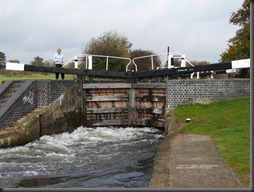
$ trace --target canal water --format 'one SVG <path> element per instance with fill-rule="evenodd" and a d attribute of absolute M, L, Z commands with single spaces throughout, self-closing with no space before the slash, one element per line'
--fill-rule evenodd
<path fill-rule="evenodd" d="M 80 127 L 71 133 L 65 133 L 48 136 L 44 136 L 39 139 L 24 146 L 4 149 L 0 149 L 0 188 L 148 188 L 151 177 L 154 159 L 157 148 L 164 136 L 162 131 L 154 128 L 120 128 L 104 127 L 92 128 Z"/>

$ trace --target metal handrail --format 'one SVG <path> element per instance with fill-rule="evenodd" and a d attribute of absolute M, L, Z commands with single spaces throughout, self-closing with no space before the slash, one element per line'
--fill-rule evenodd
<path fill-rule="evenodd" d="M 76 60 L 78 56 L 81 57 L 85 58 L 86 62 L 86 65 L 87 63 L 89 55 L 90 56 L 95 57 L 99 57 L 106 58 L 106 72 L 108 69 L 108 64 L 109 58 L 118 59 L 128 60 L 129 61 L 126 66 L 126 72 L 128 67 L 131 63 L 131 59 L 129 58 L 124 57 L 112 56 L 103 55 L 87 54 L 78 54 L 76 55 L 63 65 L 64 66 L 68 65 L 70 62 L 75 61 L 75 58 Z M 137 67 L 134 63 L 136 69 L 137 71 Z M 88 68 L 88 65 L 85 66 L 87 67 L 85 68 Z"/>
<path fill-rule="evenodd" d="M 137 65 L 135 62 L 135 60 L 146 58 L 150 57 L 151 59 L 151 64 L 152 70 L 154 70 L 154 66 L 153 57 L 158 56 L 167 55 L 168 57 L 168 63 L 169 61 L 169 57 L 172 58 L 177 58 L 185 60 L 186 62 L 192 66 L 194 66 L 189 60 L 185 58 L 185 56 L 178 52 L 167 52 L 169 53 L 164 53 L 148 55 L 144 56 L 136 57 L 131 60 L 130 58 L 114 56 L 101 55 L 89 54 L 78 54 L 76 55 L 68 61 L 68 62 L 64 64 L 64 66 L 68 65 L 70 62 L 74 61 L 78 61 L 77 57 L 78 58 L 85 58 L 86 62 L 86 68 L 88 68 L 88 58 L 89 56 L 94 57 L 99 57 L 106 58 L 106 72 L 108 69 L 108 64 L 109 58 L 118 59 L 128 60 L 129 61 L 126 66 L 126 71 L 127 73 L 130 64 L 133 64 L 135 67 L 135 71 L 138 71 L 137 66 Z"/>
<path fill-rule="evenodd" d="M 169 53 L 163 53 L 161 54 L 157 54 L 144 56 L 136 57 L 132 59 L 133 64 L 136 66 L 138 65 L 135 63 L 135 60 L 139 59 L 148 58 L 146 57 L 151 57 L 152 71 L 154 69 L 153 58 L 155 56 L 165 55 Z"/>
<path fill-rule="evenodd" d="M 133 64 L 137 65 L 135 62 L 135 60 L 140 59 L 151 57 L 151 61 L 152 69 L 153 71 L 154 69 L 153 57 L 156 56 L 167 55 L 167 56 L 171 55 L 173 59 L 174 58 L 178 58 L 186 60 L 186 62 L 188 62 L 191 66 L 195 66 L 187 59 L 182 57 L 184 56 L 180 53 L 178 52 L 170 52 L 168 53 L 163 53 L 150 55 L 144 56 L 136 57 L 132 59 Z"/>
<path fill-rule="evenodd" d="M 131 62 L 131 59 L 130 58 L 122 57 L 114 56 L 100 55 L 89 54 L 85 54 L 87 60 L 88 56 L 99 57 L 107 58 L 106 63 L 106 72 L 108 69 L 108 60 L 109 58 L 118 59 L 129 60 L 128 64 L 127 64 L 128 66 Z"/>
<path fill-rule="evenodd" d="M 78 56 L 82 56 L 81 57 L 85 55 L 83 54 L 76 54 L 76 55 L 66 62 L 63 66 L 63 67 L 68 65 L 72 62 L 75 61 L 76 58 L 78 58 Z"/>

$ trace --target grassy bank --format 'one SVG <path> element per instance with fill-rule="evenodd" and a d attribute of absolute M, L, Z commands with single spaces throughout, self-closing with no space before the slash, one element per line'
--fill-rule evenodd
<path fill-rule="evenodd" d="M 190 118 L 192 120 L 188 123 L 185 123 L 180 130 L 180 132 L 187 132 L 199 134 L 210 135 L 215 142 L 220 155 L 224 160 L 226 164 L 234 169 L 236 173 L 240 178 L 246 187 L 250 187 L 250 98 L 244 98 L 242 99 L 226 100 L 222 100 L 216 103 L 208 104 L 182 105 L 175 108 L 174 113 L 177 119 L 182 122 L 185 122 L 186 118 Z"/>
<path fill-rule="evenodd" d="M 48 73 L 32 72 L 14 71 L 7 71 L 3 69 L 1 69 L 0 72 L 0 86 L 2 85 L 2 81 L 13 80 L 46 80 L 44 79 L 51 80 L 55 80 L 55 74 L 53 73 Z M 77 76 L 71 75 L 65 75 L 65 79 L 67 80 L 71 80 L 75 78 Z M 59 75 L 59 78 L 61 78 L 61 75 Z"/>

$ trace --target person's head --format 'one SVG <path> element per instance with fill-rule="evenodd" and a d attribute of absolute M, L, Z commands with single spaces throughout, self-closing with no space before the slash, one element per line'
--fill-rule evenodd
<path fill-rule="evenodd" d="M 57 49 L 57 53 L 60 54 L 61 54 L 61 49 L 59 49 L 61 48 Z"/>

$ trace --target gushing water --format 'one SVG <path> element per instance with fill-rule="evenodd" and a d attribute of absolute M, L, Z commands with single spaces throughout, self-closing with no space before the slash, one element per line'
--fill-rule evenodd
<path fill-rule="evenodd" d="M 157 147 L 163 137 L 163 132 L 157 129 L 151 128 L 123 128 L 103 127 L 93 128 L 79 127 L 73 132 L 41 137 L 40 139 L 23 146 L 5 149 L 0 149 L 0 188 L 14 188 L 18 187 L 33 188 L 144 188 L 149 187 L 149 183 L 151 178 L 153 162 Z"/>

